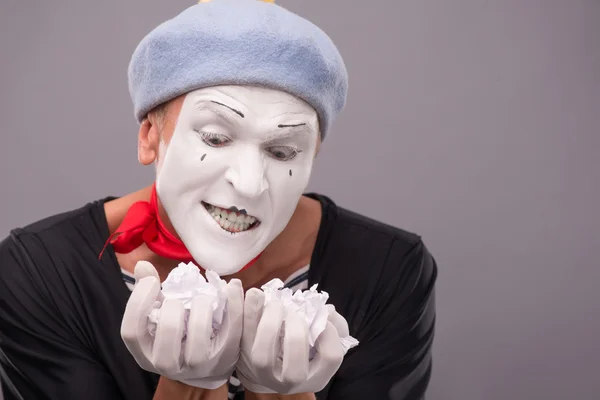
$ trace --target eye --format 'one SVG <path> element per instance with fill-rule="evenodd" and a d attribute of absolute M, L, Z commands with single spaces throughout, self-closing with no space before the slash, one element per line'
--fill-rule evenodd
<path fill-rule="evenodd" d="M 288 161 L 296 157 L 301 151 L 289 146 L 273 146 L 266 148 L 266 150 L 272 158 L 281 161 Z"/>
<path fill-rule="evenodd" d="M 196 131 L 201 137 L 205 144 L 211 147 L 223 147 L 232 141 L 224 135 L 207 132 L 200 132 Z"/>

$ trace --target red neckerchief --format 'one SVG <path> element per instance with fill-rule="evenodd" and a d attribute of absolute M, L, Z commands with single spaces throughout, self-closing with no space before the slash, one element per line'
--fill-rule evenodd
<path fill-rule="evenodd" d="M 150 202 L 144 201 L 140 201 L 133 204 L 127 212 L 125 217 L 118 228 L 108 239 L 99 256 L 100 260 L 109 242 L 113 247 L 115 252 L 123 254 L 129 253 L 145 243 L 150 250 L 159 256 L 184 262 L 193 262 L 194 260 L 191 254 L 182 241 L 174 236 L 165 226 L 161 220 L 158 212 L 156 188 L 154 183 L 152 187 Z M 255 263 L 260 256 L 260 254 L 249 262 L 242 270 L 246 269 Z"/>

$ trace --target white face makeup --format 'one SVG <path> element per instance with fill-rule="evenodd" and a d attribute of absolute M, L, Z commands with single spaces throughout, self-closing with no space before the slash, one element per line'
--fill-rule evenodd
<path fill-rule="evenodd" d="M 304 101 L 282 91 L 248 86 L 220 86 L 197 90 L 186 95 L 173 135 L 168 145 L 159 152 L 157 175 L 157 194 L 174 228 L 194 258 L 203 268 L 216 271 L 220 275 L 229 275 L 237 272 L 264 250 L 267 246 L 287 225 L 309 180 L 318 137 L 318 119 L 316 111 Z"/>

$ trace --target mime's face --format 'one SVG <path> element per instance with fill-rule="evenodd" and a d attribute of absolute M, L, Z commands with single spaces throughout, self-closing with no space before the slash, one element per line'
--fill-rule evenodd
<path fill-rule="evenodd" d="M 160 151 L 157 172 L 157 194 L 173 227 L 194 258 L 203 268 L 213 270 L 222 275 L 229 275 L 237 272 L 264 250 L 267 246 L 287 225 L 309 180 L 318 139 L 318 119 L 316 111 L 306 103 L 285 92 L 263 88 L 242 86 L 220 86 L 197 90 L 186 95 L 171 139 Z"/>

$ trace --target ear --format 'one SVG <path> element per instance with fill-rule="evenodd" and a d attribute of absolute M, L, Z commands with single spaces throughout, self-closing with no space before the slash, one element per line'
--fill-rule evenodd
<path fill-rule="evenodd" d="M 152 123 L 150 119 L 146 118 L 141 123 L 138 135 L 138 161 L 144 165 L 149 165 L 155 162 L 157 158 L 160 140 L 160 133 L 157 125 Z"/>
<path fill-rule="evenodd" d="M 322 142 L 320 132 L 317 137 L 316 147 L 314 157 L 315 158 L 317 157 L 320 151 Z"/>

